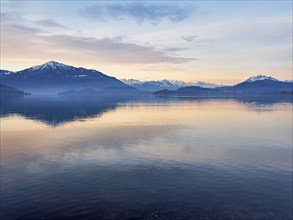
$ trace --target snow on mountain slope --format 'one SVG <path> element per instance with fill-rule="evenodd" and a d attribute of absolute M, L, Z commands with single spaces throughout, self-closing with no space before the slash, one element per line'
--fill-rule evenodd
<path fill-rule="evenodd" d="M 254 76 L 249 78 L 244 82 L 253 82 L 261 80 L 267 80 L 278 81 L 278 80 L 270 76 L 260 75 L 256 75 L 258 76 Z"/>
<path fill-rule="evenodd" d="M 0 74 L 1 82 L 11 86 L 17 88 L 24 90 L 34 94 L 56 94 L 62 91 L 72 89 L 86 89 L 90 88 L 97 89 L 103 89 L 107 87 L 130 87 L 113 77 L 108 76 L 96 70 L 73 66 L 67 65 L 53 61 L 49 61 L 49 62 L 19 71 L 8 74 Z"/>
<path fill-rule="evenodd" d="M 38 65 L 34 66 L 30 68 L 31 71 L 42 70 L 54 70 L 58 69 L 64 71 L 66 71 L 74 67 L 68 65 L 64 65 L 64 64 L 53 61 L 49 61 L 49 62 L 44 63 L 46 64 Z"/>
<path fill-rule="evenodd" d="M 142 84 L 142 82 L 138 80 L 132 79 L 121 79 L 119 80 L 129 85 L 140 84 Z"/>
<path fill-rule="evenodd" d="M 162 89 L 177 89 L 182 87 L 193 86 L 197 86 L 205 88 L 215 88 L 220 86 L 212 83 L 200 82 L 202 81 L 194 82 L 187 82 L 176 80 L 167 80 L 147 81 L 141 81 L 133 79 L 122 79 L 121 81 L 136 88 L 143 90 L 154 91 Z"/>
<path fill-rule="evenodd" d="M 13 72 L 12 71 L 4 70 L 0 70 L 0 75 L 7 75 L 5 76 L 12 74 Z"/>
<path fill-rule="evenodd" d="M 267 89 L 264 91 L 274 91 L 281 88 L 285 91 L 292 89 L 292 84 L 287 81 L 280 81 L 270 76 L 260 75 L 254 76 L 249 78 L 245 81 L 233 86 L 224 86 L 200 81 L 196 82 L 187 82 L 176 80 L 141 81 L 133 79 L 123 79 L 120 81 L 114 77 L 108 76 L 96 70 L 67 65 L 53 61 L 49 61 L 49 62 L 19 71 L 13 72 L 6 70 L 0 70 L 0 76 L 1 82 L 10 86 L 33 93 L 44 94 L 55 94 L 66 90 L 75 89 L 79 90 L 86 89 L 94 89 L 99 90 L 108 88 L 131 89 L 133 87 L 140 90 L 147 91 L 155 91 L 167 89 L 170 90 L 176 90 L 183 87 L 197 87 L 213 89 L 214 88 L 239 91 L 257 91 Z"/>

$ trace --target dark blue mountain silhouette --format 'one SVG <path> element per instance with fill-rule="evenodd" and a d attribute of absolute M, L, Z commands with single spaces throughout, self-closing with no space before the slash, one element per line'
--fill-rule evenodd
<path fill-rule="evenodd" d="M 261 93 L 265 92 L 267 93 L 271 92 L 272 93 L 277 92 L 281 92 L 292 91 L 293 89 L 293 83 L 274 80 L 264 79 L 266 80 L 260 80 L 249 82 L 250 81 L 245 81 L 234 86 L 230 88 L 231 91 L 235 92 L 239 91 L 237 92 L 257 93 Z"/>
<path fill-rule="evenodd" d="M 244 94 L 265 94 L 284 93 L 288 94 L 293 92 L 293 83 L 285 81 L 280 81 L 272 77 L 263 76 L 259 75 L 250 78 L 245 81 L 240 83 L 233 86 L 219 87 L 211 89 L 212 88 L 203 88 L 195 86 L 186 87 L 180 88 L 176 90 L 162 90 L 154 92 L 155 95 L 172 96 L 181 96 L 204 95 L 227 95 L 231 94 L 235 95 Z"/>
<path fill-rule="evenodd" d="M 27 91 L 34 93 L 41 94 L 56 94 L 62 91 L 73 89 L 103 89 L 109 87 L 115 87 L 121 88 L 130 87 L 117 79 L 113 77 L 108 76 L 100 72 L 95 70 L 78 67 L 79 68 L 52 61 L 51 61 L 44 64 L 36 66 L 16 72 L 12 72 L 4 70 L 0 71 L 1 82 L 14 87 Z"/>
<path fill-rule="evenodd" d="M 21 96 L 28 95 L 28 93 L 25 93 L 25 92 L 18 89 L 14 88 L 10 86 L 5 85 L 1 83 L 0 84 L 0 95 L 1 97 L 6 96 Z"/>

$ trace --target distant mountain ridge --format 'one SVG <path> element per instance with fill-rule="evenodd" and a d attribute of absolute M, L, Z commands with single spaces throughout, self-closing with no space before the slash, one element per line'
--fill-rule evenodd
<path fill-rule="evenodd" d="M 219 85 L 212 83 L 208 83 L 199 81 L 197 82 L 186 82 L 175 80 L 167 80 L 147 81 L 141 81 L 133 79 L 121 79 L 122 82 L 138 89 L 148 91 L 155 91 L 159 90 L 168 89 L 173 90 L 178 89 L 182 87 L 191 86 L 199 86 L 205 88 L 214 88 L 222 86 L 223 85 Z"/>
<path fill-rule="evenodd" d="M 244 81 L 247 82 L 252 82 L 265 80 L 278 81 L 277 79 L 271 76 L 259 75 L 251 77 Z"/>
<path fill-rule="evenodd" d="M 20 71 L 14 72 L 3 70 L 0 71 L 0 78 L 2 83 L 27 91 L 34 93 L 56 94 L 65 90 L 76 89 L 103 89 L 109 87 L 120 87 L 118 88 L 130 87 L 114 77 L 110 77 L 96 70 L 91 69 L 87 69 L 80 67 L 75 67 L 67 65 L 53 61 L 50 61 L 44 64 L 31 67 Z"/>
<path fill-rule="evenodd" d="M 192 95 L 208 93 L 209 94 L 237 94 L 270 93 L 292 93 L 292 80 L 282 81 L 270 76 L 261 75 L 253 76 L 242 82 L 232 86 L 224 86 L 211 83 L 201 82 L 188 82 L 167 80 L 147 81 L 141 81 L 133 79 L 124 79 L 120 81 L 114 77 L 108 76 L 96 70 L 67 65 L 53 61 L 49 62 L 19 71 L 15 72 L 7 70 L 0 70 L 0 77 L 1 83 L 20 91 L 21 90 L 35 94 L 61 94 L 65 95 L 90 94 L 91 92 L 96 95 L 137 95 L 148 94 L 150 91 L 157 95 Z"/>
<path fill-rule="evenodd" d="M 258 75 L 250 78 L 238 84 L 232 86 L 228 86 L 212 88 L 205 88 L 194 86 L 183 87 L 176 90 L 169 90 L 167 89 L 154 92 L 155 95 L 164 96 L 182 96 L 205 95 L 227 95 L 231 94 L 235 95 L 250 94 L 273 94 L 278 93 L 293 94 L 293 83 L 289 81 L 280 81 L 270 76 Z"/>
<path fill-rule="evenodd" d="M 257 93 L 267 93 L 284 92 L 288 92 L 293 91 L 293 84 L 292 82 L 280 81 L 275 78 L 268 76 L 259 75 L 257 76 L 251 77 L 243 82 L 242 82 L 231 87 L 230 86 L 230 91 L 236 92 Z"/>
<path fill-rule="evenodd" d="M 5 85 L 1 83 L 0 84 L 0 95 L 1 97 L 6 96 L 22 96 L 27 95 L 29 94 L 25 92 L 15 88 Z"/>

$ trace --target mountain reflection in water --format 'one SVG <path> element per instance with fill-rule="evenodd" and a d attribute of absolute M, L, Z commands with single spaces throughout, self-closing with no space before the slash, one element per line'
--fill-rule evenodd
<path fill-rule="evenodd" d="M 1 219 L 158 219 L 239 219 L 288 220 L 292 218 L 292 96 L 271 96 L 231 98 L 155 98 L 150 96 L 142 98 L 114 98 L 104 97 L 86 99 L 81 98 L 43 97 L 30 96 L 23 98 L 1 100 Z"/>
<path fill-rule="evenodd" d="M 144 103 L 156 105 L 165 105 L 175 103 L 177 104 L 189 102 L 198 103 L 208 102 L 218 100 L 231 100 L 236 102 L 245 104 L 250 109 L 254 111 L 263 111 L 270 110 L 274 104 L 283 103 L 293 103 L 292 95 L 263 95 L 259 96 L 245 96 L 225 98 L 201 97 L 190 97 L 170 98 L 146 96 L 144 97 L 125 97 L 121 96 L 113 97 L 104 96 L 100 97 L 80 97 L 42 96 L 33 96 L 9 98 L 1 98 L 1 118 L 12 114 L 16 114 L 28 118 L 41 121 L 49 125 L 56 126 L 67 122 L 99 116 L 106 112 L 115 110 L 119 106 L 134 103 Z"/>

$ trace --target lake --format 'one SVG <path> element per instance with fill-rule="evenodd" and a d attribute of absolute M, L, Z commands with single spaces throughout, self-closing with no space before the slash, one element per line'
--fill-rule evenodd
<path fill-rule="evenodd" d="M 112 98 L 85 99 L 46 97 L 31 97 L 2 100 L 1 111 L 1 220 L 18 219 L 199 219 L 259 219 L 268 220 L 273 219 L 288 220 L 292 218 L 292 97 L 230 98 L 147 98 L 125 99 Z"/>

